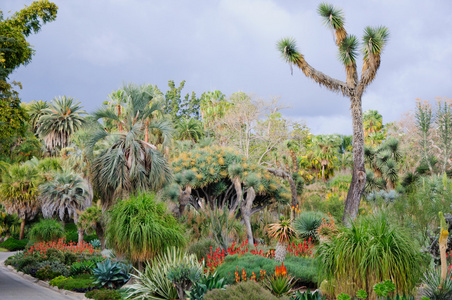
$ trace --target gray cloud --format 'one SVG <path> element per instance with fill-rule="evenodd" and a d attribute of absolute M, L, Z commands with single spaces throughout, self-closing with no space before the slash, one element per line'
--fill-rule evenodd
<path fill-rule="evenodd" d="M 345 73 L 338 59 L 331 32 L 323 26 L 316 12 L 318 1 L 269 0 L 166 1 L 122 0 L 53 0 L 60 8 L 56 21 L 43 26 L 42 31 L 28 39 L 37 52 L 32 62 L 13 73 L 11 79 L 21 81 L 24 86 L 21 95 L 23 101 L 48 100 L 60 95 L 68 95 L 79 99 L 89 112 L 102 104 L 110 92 L 118 88 L 125 82 L 157 84 L 162 90 L 166 90 L 168 80 L 187 80 L 185 92 L 201 92 L 217 89 L 228 95 L 238 91 L 252 93 L 264 98 L 280 96 L 282 105 L 292 107 L 283 111 L 285 115 L 293 119 L 303 119 L 314 133 L 352 133 L 348 99 L 319 87 L 296 69 L 292 77 L 288 65 L 282 62 L 275 47 L 276 41 L 285 36 L 294 36 L 300 50 L 311 65 L 331 76 L 344 79 Z M 354 1 L 333 1 L 345 11 L 347 31 L 360 37 L 365 26 L 385 25 L 390 28 L 391 39 L 382 57 L 382 63 L 377 79 L 369 87 L 363 99 L 363 109 L 377 109 L 387 122 L 395 120 L 404 112 L 413 108 L 416 98 L 433 99 L 438 96 L 451 97 L 452 67 L 452 37 L 450 30 L 452 23 L 449 13 L 452 8 L 451 1 L 390 0 Z M 33 2 L 22 0 L 2 0 L 2 9 L 6 16 Z"/>

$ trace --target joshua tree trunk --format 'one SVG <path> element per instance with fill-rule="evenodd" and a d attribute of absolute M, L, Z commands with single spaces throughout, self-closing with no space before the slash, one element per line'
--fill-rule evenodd
<path fill-rule="evenodd" d="M 276 248 L 275 251 L 275 261 L 281 263 L 284 261 L 286 254 L 286 245 L 280 242 L 277 242 Z"/>
<path fill-rule="evenodd" d="M 358 95 L 351 98 L 351 109 L 353 124 L 353 170 L 352 179 L 345 204 L 343 219 L 344 224 L 348 224 L 357 217 L 358 210 L 360 202 L 364 189 L 366 181 L 364 153 L 364 143 L 363 122 L 361 100 L 361 95 Z"/>
<path fill-rule="evenodd" d="M 24 230 L 26 221 L 25 218 L 21 220 L 20 234 L 19 239 L 20 240 L 24 239 Z"/>
<path fill-rule="evenodd" d="M 247 195 L 245 201 L 242 201 L 241 208 L 241 213 L 245 226 L 247 234 L 248 244 L 249 244 L 253 245 L 254 243 L 253 235 L 250 220 L 252 204 L 256 196 L 255 190 L 251 187 L 247 189 Z"/>

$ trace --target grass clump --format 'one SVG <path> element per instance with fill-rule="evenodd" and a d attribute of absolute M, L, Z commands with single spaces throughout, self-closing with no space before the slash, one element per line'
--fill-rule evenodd
<path fill-rule="evenodd" d="M 104 289 L 97 289 L 90 291 L 85 294 L 86 298 L 98 300 L 118 300 L 122 299 L 120 292 L 116 290 Z"/>
<path fill-rule="evenodd" d="M 390 223 L 387 216 L 383 213 L 372 216 L 361 217 L 351 224 L 351 228 L 342 228 L 339 234 L 329 242 L 321 244 L 317 250 L 318 258 L 318 263 L 321 268 L 322 277 L 332 283 L 335 289 L 330 288 L 329 292 L 335 295 L 343 293 L 355 295 L 358 290 L 363 289 L 372 297 L 376 297 L 372 288 L 377 283 L 389 278 L 394 282 L 399 294 L 410 294 L 417 283 L 422 271 L 422 258 L 419 245 L 407 230 L 395 224 Z"/>
<path fill-rule="evenodd" d="M 56 241 L 61 238 L 65 237 L 66 234 L 62 225 L 57 221 L 53 219 L 44 219 L 33 225 L 29 233 L 29 237 L 31 241 L 38 242 L 43 242 Z"/>

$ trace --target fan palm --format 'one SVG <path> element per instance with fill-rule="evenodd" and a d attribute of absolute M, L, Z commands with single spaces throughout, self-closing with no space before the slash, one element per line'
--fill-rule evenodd
<path fill-rule="evenodd" d="M 151 89 L 147 86 L 127 85 L 124 89 L 126 97 L 126 102 L 122 114 L 122 119 L 118 117 L 111 107 L 105 107 L 94 113 L 94 118 L 121 122 L 123 131 L 110 133 L 103 130 L 99 130 L 93 134 L 88 145 L 89 151 L 92 155 L 94 147 L 101 141 L 105 141 L 107 146 L 94 157 L 92 165 L 93 184 L 103 197 L 105 208 L 111 205 L 114 199 L 133 191 L 157 189 L 170 180 L 171 174 L 168 163 L 156 146 L 146 140 L 146 131 L 155 132 L 155 136 L 165 144 L 172 138 L 172 127 L 170 122 L 166 120 L 159 120 L 154 116 L 162 112 L 161 102 L 152 100 Z"/>
<path fill-rule="evenodd" d="M 38 170 L 33 166 L 29 164 L 16 164 L 10 166 L 7 172 L 3 173 L 2 182 L 0 185 L 0 199 L 7 213 L 12 214 L 17 214 L 21 222 L 20 239 L 24 239 L 24 230 L 26 222 L 33 219 L 39 211 L 40 207 L 37 197 L 40 178 Z"/>
<path fill-rule="evenodd" d="M 91 197 L 86 183 L 80 175 L 65 171 L 54 173 L 53 180 L 42 184 L 39 188 L 40 193 L 39 198 L 41 204 L 43 216 L 46 218 L 50 218 L 56 215 L 63 221 L 66 217 L 72 218 L 76 223 L 78 220 L 78 211 L 82 210 L 91 205 L 90 201 Z M 83 241 L 83 231 L 79 229 L 79 242 Z"/>
<path fill-rule="evenodd" d="M 387 27 L 367 27 L 364 31 L 364 35 L 362 40 L 363 66 L 361 76 L 358 81 L 358 75 L 356 63 L 358 41 L 356 37 L 348 35 L 344 27 L 344 19 L 342 11 L 335 8 L 331 5 L 323 3 L 319 7 L 318 12 L 323 18 L 325 24 L 334 31 L 339 52 L 339 57 L 346 70 L 346 81 L 337 80 L 317 70 L 308 64 L 304 57 L 297 49 L 295 40 L 291 38 L 285 38 L 278 42 L 278 48 L 283 58 L 290 66 L 294 65 L 301 69 L 304 74 L 319 84 L 350 99 L 353 128 L 353 171 L 352 180 L 346 200 L 343 219 L 346 223 L 357 216 L 359 205 L 366 181 L 366 175 L 364 161 L 364 136 L 363 129 L 362 96 L 368 85 L 375 79 L 377 71 L 380 65 L 380 57 L 388 39 L 389 33 Z"/>
<path fill-rule="evenodd" d="M 62 97 L 53 99 L 48 108 L 42 110 L 42 114 L 37 123 L 37 133 L 44 141 L 48 150 L 52 151 L 58 148 L 60 149 L 68 146 L 70 141 L 70 136 L 84 125 L 84 120 L 81 115 L 87 113 L 82 108 L 79 102 L 75 102 L 73 98 L 64 96 Z"/>

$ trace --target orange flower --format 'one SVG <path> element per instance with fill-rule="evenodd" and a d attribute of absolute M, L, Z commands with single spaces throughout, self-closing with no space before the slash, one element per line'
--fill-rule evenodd
<path fill-rule="evenodd" d="M 285 266 L 284 266 L 282 262 L 281 268 L 281 272 L 282 276 L 286 276 L 287 274 L 287 270 Z"/>
<path fill-rule="evenodd" d="M 277 266 L 275 266 L 275 276 L 279 276 L 281 273 L 281 271 L 279 267 Z"/>

